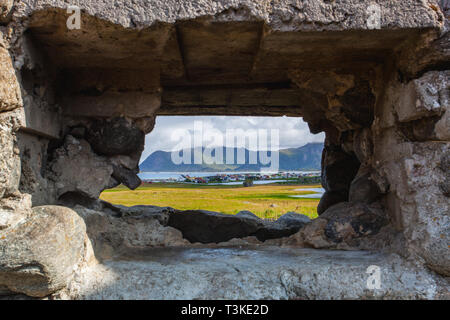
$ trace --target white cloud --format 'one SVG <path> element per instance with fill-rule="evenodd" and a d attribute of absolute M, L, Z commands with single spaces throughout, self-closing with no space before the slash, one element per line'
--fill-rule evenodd
<path fill-rule="evenodd" d="M 295 117 L 251 117 L 229 116 L 160 116 L 156 118 L 156 123 L 152 132 L 145 137 L 145 148 L 140 161 L 145 160 L 150 154 L 157 150 L 172 151 L 175 146 L 179 145 L 180 141 L 171 139 L 172 135 L 175 130 L 180 129 L 188 131 L 192 134 L 194 130 L 194 121 L 202 121 L 204 134 L 207 135 L 213 131 L 219 130 L 224 136 L 227 129 L 240 129 L 245 130 L 252 129 L 256 130 L 261 129 L 279 129 L 279 146 L 281 149 L 299 147 L 311 142 L 324 142 L 324 133 L 314 135 L 310 133 L 308 126 L 301 118 Z M 186 144 L 185 147 L 191 147 Z"/>

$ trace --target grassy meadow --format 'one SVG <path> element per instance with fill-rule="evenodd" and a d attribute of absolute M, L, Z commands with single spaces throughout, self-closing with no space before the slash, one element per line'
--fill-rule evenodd
<path fill-rule="evenodd" d="M 182 210 L 195 209 L 201 209 L 231 214 L 235 214 L 242 210 L 248 210 L 262 218 L 269 219 L 275 219 L 286 212 L 293 211 L 307 215 L 312 218 L 318 217 L 316 209 L 319 199 L 309 198 L 293 198 L 289 195 L 311 194 L 311 191 L 300 191 L 295 189 L 320 187 L 320 185 L 281 185 L 277 184 L 263 185 L 256 185 L 249 187 L 244 187 L 240 185 L 198 185 L 170 183 L 145 184 L 133 191 L 121 186 L 103 192 L 100 198 L 111 203 L 128 206 L 141 205 L 167 206 Z"/>

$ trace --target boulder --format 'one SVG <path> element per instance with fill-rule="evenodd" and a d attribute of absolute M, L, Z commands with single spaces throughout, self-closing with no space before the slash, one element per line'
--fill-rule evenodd
<path fill-rule="evenodd" d="M 0 258 L 0 285 L 6 286 L 9 290 L 35 297 L 44 297 L 64 287 L 73 272 L 75 266 L 81 261 L 84 250 L 84 244 L 86 228 L 84 221 L 71 209 L 58 206 L 43 206 L 33 208 L 33 213 L 29 218 L 12 228 L 0 230 L 0 250 L 2 254 Z"/>
<path fill-rule="evenodd" d="M 236 217 L 251 218 L 259 220 L 261 220 L 261 218 L 260 218 L 251 212 L 249 211 L 243 210 L 245 211 L 241 211 L 236 214 Z"/>
<path fill-rule="evenodd" d="M 266 222 L 263 226 L 258 229 L 254 234 L 259 241 L 264 241 L 273 239 L 277 239 L 287 237 L 292 235 L 299 231 L 300 227 L 296 226 L 287 226 L 282 223 L 270 222 Z"/>
<path fill-rule="evenodd" d="M 0 112 L 0 192 L 0 198 L 14 193 L 18 190 L 21 176 L 21 166 L 20 151 L 17 144 L 16 131 L 18 129 L 21 115 L 19 111 L 23 109 L 20 108 L 13 111 L 7 112 Z"/>
<path fill-rule="evenodd" d="M 369 81 L 358 81 L 354 87 L 346 91 L 343 96 L 338 98 L 338 99 L 342 106 L 341 109 L 344 114 L 350 121 L 354 123 L 365 127 L 369 127 L 373 121 L 374 117 L 374 113 L 375 97 L 373 93 Z"/>
<path fill-rule="evenodd" d="M 112 177 L 116 180 L 120 182 L 132 190 L 133 190 L 140 186 L 142 182 L 135 172 L 129 169 L 122 166 L 113 165 L 113 170 Z"/>
<path fill-rule="evenodd" d="M 335 243 L 345 242 L 349 243 L 351 239 L 371 235 L 378 233 L 381 228 L 389 222 L 385 214 L 380 208 L 372 207 L 359 203 L 344 202 L 335 205 L 326 210 L 320 217 L 327 220 L 327 224 L 325 227 L 325 235 L 327 239 Z"/>
<path fill-rule="evenodd" d="M 446 197 L 450 197 L 450 152 L 446 152 L 441 156 L 439 168 L 441 169 L 444 174 L 443 178 L 443 182 L 440 183 L 439 186 L 442 192 Z"/>
<path fill-rule="evenodd" d="M 383 210 L 376 204 L 369 205 L 358 203 L 342 202 L 332 206 L 321 215 L 307 224 L 296 233 L 288 238 L 281 240 L 281 245 L 292 245 L 304 247 L 344 249 L 353 249 L 357 248 L 362 240 L 370 236 L 378 236 L 382 227 L 388 224 L 388 220 Z"/>
<path fill-rule="evenodd" d="M 253 218 L 247 218 L 231 215 L 201 210 L 189 210 L 185 211 L 176 211 L 171 213 L 169 218 L 168 225 L 177 229 L 183 233 L 183 237 L 191 242 L 210 243 L 215 242 L 215 243 L 227 241 L 234 238 L 241 238 L 252 235 L 262 227 L 262 223 Z"/>
<path fill-rule="evenodd" d="M 126 155 L 135 153 L 143 150 L 144 145 L 145 135 L 134 123 L 124 118 L 115 118 L 111 120 L 99 120 L 93 123 L 89 129 L 87 135 L 87 139 L 95 152 L 101 155 L 111 156 L 118 155 Z"/>
<path fill-rule="evenodd" d="M 418 119 L 438 115 L 442 115 L 446 110 L 450 104 L 450 96 L 449 91 L 450 83 L 449 79 L 450 75 L 450 71 L 431 71 L 426 73 L 421 77 L 411 81 L 403 88 L 404 92 L 400 99 L 399 103 L 395 104 L 395 110 L 398 116 L 398 120 L 401 122 L 407 122 Z"/>
<path fill-rule="evenodd" d="M 325 145 L 322 162 L 322 184 L 326 191 L 340 191 L 345 192 L 349 190 L 350 184 L 354 178 L 359 168 L 360 164 L 356 156 L 345 152 L 338 146 L 334 145 L 326 146 Z"/>
<path fill-rule="evenodd" d="M 403 231 L 408 241 L 412 252 L 421 256 L 429 267 L 440 274 L 450 276 L 450 270 L 449 240 L 450 236 L 450 203 L 444 187 L 448 182 L 449 168 L 450 146 L 449 142 L 437 142 L 433 141 L 424 143 L 413 143 L 411 155 L 398 162 L 402 165 L 399 168 L 406 178 L 403 188 L 397 185 L 395 189 L 396 196 L 404 201 L 399 209 L 405 226 Z"/>
<path fill-rule="evenodd" d="M 92 199 L 97 199 L 102 191 L 107 188 L 119 184 L 111 178 L 113 171 L 113 167 L 109 162 L 107 158 L 99 156 L 93 152 L 89 144 L 86 140 L 79 140 L 69 135 L 65 139 L 63 146 L 55 150 L 53 154 L 53 160 L 50 164 L 49 178 L 55 182 L 58 197 L 70 192 L 80 193 Z"/>
<path fill-rule="evenodd" d="M 303 226 L 310 221 L 308 217 L 294 212 L 287 213 L 275 221 L 268 221 L 261 219 L 249 211 L 242 211 L 235 215 L 231 215 L 214 212 L 199 210 L 190 210 L 186 211 L 175 211 L 170 213 L 168 225 L 178 229 L 182 231 L 184 237 L 191 242 L 210 243 L 217 243 L 226 241 L 237 238 L 244 238 L 250 236 L 255 236 L 259 241 L 287 237 L 297 232 Z"/>
<path fill-rule="evenodd" d="M 32 213 L 31 208 L 32 205 L 31 200 L 31 195 L 27 194 L 17 193 L 8 197 L 0 199 L 0 231 L 9 228 L 13 227 L 26 219 Z"/>
<path fill-rule="evenodd" d="M 289 212 L 285 214 L 284 214 L 277 219 L 276 223 L 287 226 L 300 228 L 311 221 L 311 220 L 308 216 L 294 212 Z"/>
<path fill-rule="evenodd" d="M 87 233 L 91 243 L 97 260 L 102 260 L 109 259 L 121 251 L 137 248 L 139 249 L 153 247 L 184 246 L 189 244 L 187 240 L 183 239 L 182 233 L 177 229 L 163 225 L 167 220 L 168 208 L 151 206 L 137 206 L 128 208 L 119 206 L 113 206 L 114 214 L 110 211 L 101 208 L 91 209 L 78 205 L 73 208 L 85 221 L 87 228 Z"/>

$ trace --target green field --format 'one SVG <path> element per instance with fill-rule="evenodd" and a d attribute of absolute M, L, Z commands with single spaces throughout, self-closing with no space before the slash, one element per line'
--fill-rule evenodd
<path fill-rule="evenodd" d="M 295 191 L 301 188 L 321 187 L 318 185 L 255 185 L 251 187 L 245 187 L 238 185 L 219 186 L 215 185 L 197 185 L 170 183 L 153 183 L 144 185 L 133 191 L 121 186 L 103 192 L 100 198 L 111 203 L 128 206 L 141 205 L 167 206 L 181 210 L 196 209 L 201 209 L 231 214 L 235 214 L 242 210 L 248 210 L 262 218 L 275 219 L 286 212 L 293 211 L 307 215 L 312 218 L 317 218 L 317 205 L 320 199 L 308 198 L 293 198 L 289 195 L 311 194 L 311 191 Z"/>

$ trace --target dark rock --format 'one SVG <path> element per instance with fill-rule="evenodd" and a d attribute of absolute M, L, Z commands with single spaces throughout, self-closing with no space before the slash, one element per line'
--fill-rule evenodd
<path fill-rule="evenodd" d="M 75 127 L 70 130 L 70 135 L 71 135 L 79 139 L 83 139 L 85 136 L 86 132 L 86 128 L 82 127 Z"/>
<path fill-rule="evenodd" d="M 262 227 L 262 223 L 253 218 L 245 218 L 214 212 L 199 210 L 188 210 L 186 211 L 176 211 L 171 213 L 169 218 L 168 225 L 181 231 L 184 238 L 191 242 L 210 243 L 215 243 L 227 241 L 234 238 L 240 238 L 249 236 L 255 233 Z"/>
<path fill-rule="evenodd" d="M 445 181 L 443 183 L 439 184 L 439 187 L 441 191 L 446 197 L 450 197 L 450 179 L 448 176 Z"/>
<path fill-rule="evenodd" d="M 261 218 L 260 218 L 251 212 L 249 211 L 244 210 L 239 212 L 235 215 L 236 217 L 251 218 L 259 220 L 261 220 Z"/>
<path fill-rule="evenodd" d="M 286 226 L 296 227 L 300 228 L 311 221 L 311 220 L 308 216 L 294 212 L 289 212 L 279 217 L 276 221 L 277 223 L 282 224 Z"/>
<path fill-rule="evenodd" d="M 381 197 L 381 192 L 377 184 L 372 180 L 370 172 L 368 172 L 360 176 L 357 176 L 351 184 L 349 192 L 349 202 L 360 202 L 369 204 L 372 203 Z"/>
<path fill-rule="evenodd" d="M 58 200 L 60 205 L 68 206 L 68 207 L 72 208 L 78 205 L 80 205 L 87 208 L 91 208 L 95 206 L 97 200 L 87 196 L 84 194 L 79 192 L 69 191 L 71 192 L 67 192 L 60 196 Z"/>
<path fill-rule="evenodd" d="M 439 166 L 440 168 L 444 173 L 444 181 L 439 184 L 439 187 L 441 191 L 446 197 L 450 197 L 450 152 L 445 152 L 441 157 Z"/>
<path fill-rule="evenodd" d="M 361 163 L 365 161 L 370 158 L 373 152 L 373 144 L 371 131 L 369 128 L 365 128 L 358 131 L 354 134 L 353 141 L 353 148 L 354 152 L 358 159 Z"/>
<path fill-rule="evenodd" d="M 326 191 L 323 195 L 318 205 L 317 210 L 318 214 L 320 215 L 324 212 L 330 207 L 338 203 L 347 201 L 348 199 L 348 195 L 346 192 L 336 191 Z"/>
<path fill-rule="evenodd" d="M 113 165 L 113 170 L 112 177 L 126 186 L 132 190 L 133 190 L 140 186 L 142 182 L 135 172 L 122 166 Z"/>
<path fill-rule="evenodd" d="M 87 139 L 94 151 L 99 154 L 110 156 L 122 154 L 127 155 L 143 150 L 145 139 L 145 134 L 137 126 L 123 118 L 115 118 L 110 121 L 100 120 L 93 123 L 87 134 Z"/>
<path fill-rule="evenodd" d="M 287 237 L 298 232 L 301 228 L 311 221 L 307 216 L 293 212 L 290 212 L 283 215 L 274 222 L 264 222 L 264 226 L 259 229 L 254 235 L 261 241 L 278 238 Z"/>
<path fill-rule="evenodd" d="M 347 242 L 352 239 L 375 234 L 378 233 L 381 228 L 388 223 L 388 219 L 381 208 L 360 203 L 343 202 L 335 205 L 326 210 L 321 216 L 321 218 L 325 218 L 328 222 L 325 228 L 325 236 L 334 243 Z"/>
<path fill-rule="evenodd" d="M 0 0 L 0 22 L 1 24 L 8 23 L 11 19 L 12 10 L 14 5 L 14 1 L 12 0 Z"/>
<path fill-rule="evenodd" d="M 271 222 L 266 222 L 263 227 L 259 228 L 254 234 L 251 234 L 256 236 L 258 240 L 263 241 L 271 239 L 275 239 L 280 238 L 287 237 L 299 231 L 300 227 L 298 226 L 287 226 L 281 223 Z"/>
<path fill-rule="evenodd" d="M 325 146 L 322 158 L 322 184 L 326 191 L 338 191 L 347 192 L 353 179 L 358 171 L 360 163 L 356 157 L 357 156 L 346 153 L 338 146 L 335 145 Z"/>
<path fill-rule="evenodd" d="M 359 81 L 354 88 L 347 90 L 343 96 L 338 99 L 342 105 L 342 110 L 345 115 L 348 119 L 354 123 L 361 125 L 365 127 L 369 127 L 373 121 L 374 117 L 374 113 L 375 97 L 371 89 L 370 85 L 368 81 Z"/>
<path fill-rule="evenodd" d="M 181 231 L 184 237 L 191 242 L 212 243 L 224 242 L 234 238 L 243 238 L 249 236 L 255 236 L 261 241 L 289 236 L 295 233 L 309 221 L 309 217 L 292 212 L 285 215 L 274 222 L 261 219 L 248 211 L 242 211 L 238 214 L 232 215 L 200 210 L 196 210 L 180 211 L 176 210 L 169 213 L 169 219 L 167 225 L 175 228 Z"/>

